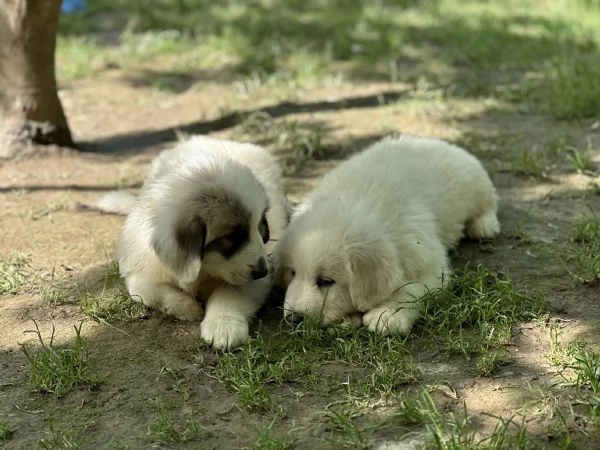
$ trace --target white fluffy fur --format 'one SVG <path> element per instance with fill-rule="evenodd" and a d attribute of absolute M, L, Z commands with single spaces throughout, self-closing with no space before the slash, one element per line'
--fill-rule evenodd
<path fill-rule="evenodd" d="M 444 274 L 449 274 L 447 249 L 457 244 L 464 232 L 471 238 L 492 238 L 500 231 L 495 190 L 486 172 L 477 159 L 464 150 L 444 141 L 411 137 L 382 139 L 328 173 L 298 207 L 278 246 L 282 278 L 287 287 L 284 308 L 284 315 L 310 315 L 320 317 L 323 323 L 344 322 L 356 325 L 363 324 L 375 332 L 408 334 L 418 317 L 419 300 L 429 289 L 440 288 Z M 335 281 L 329 287 L 327 280 Z"/>
<path fill-rule="evenodd" d="M 201 326 L 201 334 L 205 341 L 220 349 L 231 349 L 245 343 L 249 336 L 249 321 L 266 299 L 271 288 L 271 275 L 254 281 L 250 273 L 251 266 L 271 253 L 271 243 L 265 245 L 258 230 L 258 225 L 264 210 L 269 204 L 267 219 L 272 240 L 276 240 L 287 222 L 287 204 L 282 192 L 281 173 L 276 161 L 266 150 L 254 145 L 214 139 L 206 137 L 194 137 L 170 150 L 161 153 L 153 162 L 139 198 L 133 204 L 130 197 L 111 194 L 100 201 L 97 207 L 109 212 L 124 212 L 133 207 L 125 222 L 117 248 L 120 270 L 131 296 L 147 305 L 183 320 L 200 320 L 203 315 L 203 303 L 207 308 Z M 237 199 L 251 215 L 249 222 L 250 234 L 249 242 L 228 259 L 216 251 L 208 251 L 201 257 L 199 243 L 197 251 L 186 252 L 176 240 L 176 229 L 181 226 L 181 217 L 187 217 L 194 208 L 208 208 L 207 195 L 215 193 Z M 220 237 L 215 235 L 232 219 L 220 200 L 210 204 L 210 213 L 201 218 L 206 224 L 205 242 L 209 243 Z"/>

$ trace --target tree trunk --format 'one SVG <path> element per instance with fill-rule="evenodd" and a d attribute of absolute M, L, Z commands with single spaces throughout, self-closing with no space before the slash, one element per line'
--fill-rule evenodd
<path fill-rule="evenodd" d="M 54 144 L 67 147 L 74 146 L 70 130 L 57 93 L 57 86 L 55 74 L 55 52 L 61 0 L 0 0 L 0 157 L 6 158 L 15 156 L 33 144 Z"/>

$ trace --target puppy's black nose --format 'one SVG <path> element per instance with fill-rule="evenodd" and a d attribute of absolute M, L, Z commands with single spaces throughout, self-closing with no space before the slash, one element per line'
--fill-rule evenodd
<path fill-rule="evenodd" d="M 267 264 L 265 258 L 261 258 L 257 264 L 257 265 L 252 268 L 251 273 L 252 278 L 255 280 L 261 279 L 268 275 L 268 269 Z"/>
<path fill-rule="evenodd" d="M 286 314 L 285 319 L 287 322 L 295 324 L 299 324 L 299 323 L 303 322 L 304 317 L 302 314 L 295 312 L 290 312 Z"/>

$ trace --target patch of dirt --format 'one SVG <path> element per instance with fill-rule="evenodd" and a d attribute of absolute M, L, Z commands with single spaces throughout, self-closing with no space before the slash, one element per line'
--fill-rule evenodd
<path fill-rule="evenodd" d="M 77 202 L 90 203 L 103 193 L 116 187 L 135 188 L 142 182 L 149 160 L 174 139 L 177 128 L 202 130 L 216 123 L 213 135 L 227 137 L 233 132 L 218 118 L 233 111 L 248 111 L 279 103 L 261 92 L 243 97 L 228 86 L 206 82 L 202 89 L 171 95 L 125 82 L 128 74 L 116 71 L 99 80 L 79 81 L 60 93 L 75 139 L 93 147 L 94 153 L 48 155 L 21 161 L 0 163 L 0 257 L 7 258 L 17 252 L 28 256 L 30 277 L 41 277 L 40 287 L 15 295 L 0 296 L 0 419 L 14 431 L 5 448 L 33 448 L 39 439 L 52 439 L 49 418 L 54 420 L 54 433 L 76 433 L 85 448 L 106 448 L 111 445 L 145 447 L 153 444 L 148 427 L 160 418 L 156 402 L 164 404 L 178 426 L 188 420 L 197 420 L 202 448 L 243 448 L 251 445 L 268 422 L 264 415 L 241 410 L 234 394 L 206 373 L 219 356 L 200 345 L 199 325 L 180 323 L 157 315 L 115 327 L 89 320 L 72 300 L 53 306 L 43 298 L 43 287 L 53 279 L 93 285 L 113 256 L 113 249 L 123 218 L 76 210 Z M 535 180 L 496 170 L 498 163 L 511 162 L 519 150 L 561 136 L 598 139 L 589 129 L 553 122 L 543 117 L 525 117 L 515 112 L 458 100 L 427 108 L 412 104 L 405 85 L 383 84 L 353 84 L 296 92 L 293 104 L 286 103 L 271 111 L 277 119 L 322 123 L 328 139 L 339 143 L 341 151 L 335 158 L 342 159 L 389 132 L 424 134 L 466 143 L 489 167 L 500 194 L 503 234 L 488 247 L 471 242 L 463 243 L 454 256 L 455 267 L 479 260 L 492 269 L 507 270 L 520 290 L 542 290 L 548 302 L 550 316 L 563 318 L 560 339 L 565 343 L 577 338 L 596 341 L 600 331 L 599 288 L 575 285 L 555 249 L 568 242 L 571 228 L 578 215 L 600 208 L 600 196 L 583 195 L 591 176 L 557 175 L 548 180 Z M 510 417 L 523 408 L 544 408 L 538 392 L 553 392 L 561 405 L 569 407 L 569 400 L 545 358 L 550 346 L 549 329 L 542 324 L 520 325 L 510 349 L 512 360 L 491 378 L 478 378 L 471 364 L 458 357 L 438 362 L 425 353 L 412 355 L 416 363 L 421 365 L 425 383 L 447 382 L 456 392 L 456 397 L 435 396 L 442 409 L 456 410 L 465 403 L 483 432 L 491 427 L 488 414 Z M 28 381 L 30 370 L 20 344 L 33 341 L 34 319 L 45 337 L 49 337 L 54 327 L 57 346 L 74 341 L 74 327 L 84 320 L 82 335 L 89 345 L 89 358 L 104 380 L 95 390 L 77 390 L 59 399 L 31 391 Z M 314 416 L 337 398 L 325 389 L 303 393 L 289 386 L 272 389 L 283 408 L 275 429 L 280 435 L 296 428 L 301 448 L 324 445 L 314 430 Z M 298 200 L 337 160 L 309 161 L 303 169 L 286 180 L 291 200 Z M 528 426 L 544 445 L 553 445 L 544 416 Z M 576 443 L 584 447 L 592 445 L 577 423 L 569 423 Z M 353 367 L 323 367 L 322 372 L 344 379 Z M 165 444 L 165 448 L 197 448 L 198 441 Z M 396 93 L 393 102 L 379 101 L 391 92 Z M 261 319 L 272 324 L 275 313 Z M 391 432 L 380 439 L 399 437 Z"/>

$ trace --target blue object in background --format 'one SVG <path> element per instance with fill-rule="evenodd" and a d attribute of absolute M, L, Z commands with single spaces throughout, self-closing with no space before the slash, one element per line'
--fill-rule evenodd
<path fill-rule="evenodd" d="M 68 14 L 77 12 L 82 11 L 86 9 L 86 0 L 63 0 L 61 7 L 61 12 Z"/>

